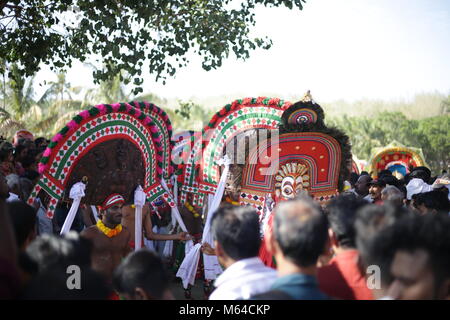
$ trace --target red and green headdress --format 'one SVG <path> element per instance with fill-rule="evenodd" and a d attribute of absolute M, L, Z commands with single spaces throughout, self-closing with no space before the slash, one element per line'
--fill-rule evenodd
<path fill-rule="evenodd" d="M 249 130 L 260 129 L 277 129 L 280 122 L 282 113 L 290 106 L 290 102 L 286 102 L 277 98 L 272 98 L 261 97 L 257 98 L 250 98 L 240 99 L 228 104 L 215 114 L 207 125 L 202 131 L 202 135 L 194 136 L 191 139 L 193 146 L 188 163 L 186 164 L 182 189 L 181 200 L 185 202 L 189 193 L 193 194 L 193 205 L 202 207 L 205 194 L 213 194 L 216 190 L 220 177 L 220 167 L 217 163 L 223 156 L 227 144 L 236 136 Z"/>
<path fill-rule="evenodd" d="M 161 197 L 174 206 L 171 196 L 161 186 L 160 181 L 164 172 L 169 173 L 173 171 L 170 160 L 171 143 L 170 139 L 171 129 L 168 125 L 168 121 L 155 115 L 151 116 L 144 111 L 128 103 L 117 103 L 97 105 L 81 112 L 54 136 L 44 153 L 39 166 L 39 171 L 42 176 L 31 195 L 29 201 L 31 203 L 41 190 L 47 193 L 50 197 L 47 214 L 52 218 L 57 202 L 68 193 L 72 185 L 87 178 L 87 186 L 82 200 L 85 204 L 101 206 L 105 198 L 113 193 L 118 193 L 123 195 L 127 204 L 132 202 L 134 190 L 139 184 L 143 187 L 148 201 L 152 202 Z M 141 106 L 150 105 L 146 103 L 132 103 Z"/>
<path fill-rule="evenodd" d="M 324 123 L 324 113 L 321 107 L 310 99 L 306 99 L 292 105 L 283 113 L 278 136 L 274 136 L 260 143 L 251 150 L 243 171 L 240 203 L 252 205 L 262 214 L 268 196 L 276 201 L 291 198 L 302 191 L 306 191 L 320 202 L 326 202 L 343 190 L 344 182 L 350 174 L 351 160 L 350 144 L 346 135 L 337 129 L 327 127 Z"/>
<path fill-rule="evenodd" d="M 367 171 L 372 173 L 372 176 L 376 179 L 380 171 L 388 169 L 397 177 L 401 178 L 410 172 L 410 168 L 420 166 L 426 166 L 422 150 L 419 148 L 406 147 L 397 141 L 395 141 L 385 147 L 373 149 L 371 158 L 368 162 Z"/>

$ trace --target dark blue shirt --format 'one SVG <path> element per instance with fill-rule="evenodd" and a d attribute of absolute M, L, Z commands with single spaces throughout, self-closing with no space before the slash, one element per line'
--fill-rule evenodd
<path fill-rule="evenodd" d="M 298 273 L 277 278 L 273 284 L 270 290 L 278 290 L 284 292 L 296 300 L 327 300 L 330 298 L 319 290 L 317 279 L 313 276 L 305 275 Z"/>

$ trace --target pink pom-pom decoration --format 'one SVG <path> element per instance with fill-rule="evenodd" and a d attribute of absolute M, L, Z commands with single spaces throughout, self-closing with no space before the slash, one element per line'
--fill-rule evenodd
<path fill-rule="evenodd" d="M 135 116 L 137 119 L 140 115 L 141 116 L 142 113 L 140 109 L 139 108 L 135 108 Z"/>
<path fill-rule="evenodd" d="M 159 175 L 162 175 L 163 172 L 161 168 L 157 167 L 156 170 Z"/>
<path fill-rule="evenodd" d="M 59 133 L 57 134 L 52 138 L 52 142 L 56 142 L 56 143 L 60 142 L 63 138 L 63 136 Z"/>
<path fill-rule="evenodd" d="M 46 148 L 42 156 L 45 157 L 49 157 L 51 154 L 52 149 L 48 148 Z"/>
<path fill-rule="evenodd" d="M 242 105 L 243 103 L 243 105 L 247 105 L 251 103 L 252 98 L 244 98 L 243 101 Z"/>
<path fill-rule="evenodd" d="M 45 164 L 41 163 L 39 163 L 38 166 L 38 170 L 40 174 L 43 174 L 47 167 Z"/>
<path fill-rule="evenodd" d="M 151 121 L 152 120 L 148 117 L 146 117 L 143 121 L 144 125 L 148 125 Z"/>
<path fill-rule="evenodd" d="M 101 115 L 103 115 L 107 113 L 107 110 L 105 105 L 101 104 L 102 105 L 98 105 L 96 106 L 99 111 Z"/>
<path fill-rule="evenodd" d="M 114 103 L 116 104 L 112 104 L 111 106 L 113 109 L 113 110 L 117 112 L 120 106 L 120 103 Z"/>
<path fill-rule="evenodd" d="M 154 133 L 158 132 L 158 129 L 156 125 L 152 125 L 150 126 L 150 130 L 153 134 Z"/>
<path fill-rule="evenodd" d="M 73 120 L 71 120 L 67 125 L 70 129 L 71 130 L 76 130 L 78 128 L 78 124 Z"/>
<path fill-rule="evenodd" d="M 84 110 L 78 114 L 84 119 L 88 119 L 90 116 L 89 112 L 87 111 L 89 110 Z"/>

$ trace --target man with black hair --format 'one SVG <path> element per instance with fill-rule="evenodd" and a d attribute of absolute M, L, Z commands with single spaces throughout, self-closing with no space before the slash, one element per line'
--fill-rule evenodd
<path fill-rule="evenodd" d="M 70 232 L 63 237 L 46 234 L 38 238 L 28 247 L 26 252 L 30 262 L 34 264 L 36 270 L 34 275 L 24 292 L 22 299 L 41 300 L 101 300 L 108 299 L 111 295 L 112 291 L 102 276 L 90 268 L 92 244 L 88 240 L 84 239 L 74 232 Z M 70 281 L 71 274 L 75 275 L 75 272 L 79 272 L 79 281 Z M 68 284 L 77 286 L 71 289 Z"/>
<path fill-rule="evenodd" d="M 329 264 L 318 269 L 318 279 L 321 291 L 334 298 L 350 300 L 369 300 L 373 299 L 371 291 L 366 285 L 365 274 L 362 274 L 358 264 L 359 256 L 355 241 L 356 233 L 354 226 L 357 210 L 368 204 L 364 199 L 359 199 L 353 194 L 344 194 L 331 201 L 327 206 L 328 218 L 330 225 L 329 233 L 330 243 L 334 253 L 334 257 L 330 260 Z"/>
<path fill-rule="evenodd" d="M 386 176 L 388 177 L 393 176 L 391 171 L 387 169 L 383 169 L 385 170 L 381 170 L 378 174 L 378 177 L 381 178 Z"/>
<path fill-rule="evenodd" d="M 430 213 L 434 214 L 441 213 L 448 214 L 450 210 L 450 202 L 447 195 L 443 192 L 439 190 L 435 190 L 427 192 L 416 194 L 412 196 L 414 201 L 413 204 L 420 214 L 424 215 Z"/>
<path fill-rule="evenodd" d="M 386 296 L 386 292 L 392 280 L 389 270 L 393 256 L 393 252 L 387 243 L 379 240 L 381 231 L 395 223 L 401 217 L 409 213 L 406 209 L 400 208 L 387 204 L 382 206 L 372 205 L 366 206 L 358 210 L 355 221 L 356 237 L 356 246 L 359 252 L 359 259 L 358 264 L 361 270 L 361 274 L 366 274 L 369 267 L 374 266 L 379 267 L 380 275 L 380 284 L 371 288 L 374 299 L 378 299 Z"/>
<path fill-rule="evenodd" d="M 8 203 L 8 210 L 12 223 L 15 233 L 17 245 L 20 251 L 24 251 L 28 246 L 36 237 L 36 212 L 33 207 L 30 206 L 24 202 L 20 201 L 14 201 Z"/>
<path fill-rule="evenodd" d="M 261 295 L 254 296 L 253 299 L 279 299 L 316 300 L 329 299 L 326 295 L 320 291 L 316 277 L 317 273 L 316 265 L 320 255 L 324 254 L 328 247 L 328 224 L 327 219 L 321 208 L 308 197 L 288 200 L 280 203 L 276 206 L 272 232 L 267 234 L 265 240 L 269 250 L 274 255 L 277 265 L 278 278 L 273 284 L 270 291 Z"/>
<path fill-rule="evenodd" d="M 372 180 L 369 184 L 369 194 L 371 198 L 371 202 L 378 205 L 384 204 L 381 198 L 381 194 L 382 190 L 386 187 L 386 182 L 382 179 L 378 179 L 376 180 Z"/>
<path fill-rule="evenodd" d="M 113 284 L 120 296 L 128 300 L 173 300 L 174 298 L 169 289 L 170 281 L 169 276 L 160 257 L 157 254 L 146 249 L 142 249 L 131 254 L 124 259 L 114 273 L 113 280 Z"/>
<path fill-rule="evenodd" d="M 131 250 L 129 244 L 131 237 L 129 230 L 121 226 L 122 214 L 122 210 L 125 200 L 122 195 L 113 193 L 104 200 L 101 211 L 102 219 L 97 220 L 97 224 L 83 230 L 80 234 L 83 237 L 92 241 L 93 246 L 92 259 L 92 266 L 94 270 L 99 272 L 106 277 L 107 281 L 111 281 L 114 269 L 119 265 L 121 261 Z"/>
<path fill-rule="evenodd" d="M 450 232 L 450 217 L 446 215 L 428 215 L 422 216 L 410 215 L 398 221 L 391 227 L 385 230 L 379 240 L 386 242 L 393 252 L 393 259 L 390 269 L 393 280 L 388 291 L 388 296 L 393 299 L 410 300 L 432 300 L 450 299 Z"/>
<path fill-rule="evenodd" d="M 355 192 L 362 198 L 369 202 L 370 201 L 369 188 L 369 184 L 372 180 L 372 179 L 369 174 L 365 175 L 362 175 L 362 173 L 355 184 Z"/>
<path fill-rule="evenodd" d="M 229 205 L 225 205 L 219 209 L 213 216 L 211 224 L 211 230 L 214 238 L 215 250 L 219 262 L 226 270 L 216 279 L 215 284 L 216 288 L 209 297 L 210 300 L 226 300 L 247 299 L 254 295 L 267 291 L 276 279 L 276 271 L 265 266 L 258 256 L 261 243 L 258 213 L 251 207 L 241 207 Z"/>
<path fill-rule="evenodd" d="M 425 183 L 430 184 L 431 176 L 431 170 L 428 168 L 424 166 L 420 166 L 413 168 L 409 176 L 411 179 L 414 178 L 422 179 Z"/>

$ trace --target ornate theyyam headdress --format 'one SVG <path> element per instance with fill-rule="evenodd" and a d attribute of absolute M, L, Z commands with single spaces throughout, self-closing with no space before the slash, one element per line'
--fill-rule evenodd
<path fill-rule="evenodd" d="M 57 204 L 74 184 L 81 181 L 83 177 L 87 177 L 88 182 L 82 202 L 91 205 L 102 205 L 105 198 L 115 192 L 123 195 L 125 202 L 130 203 L 133 198 L 134 191 L 138 185 L 142 185 L 148 201 L 152 202 L 159 197 L 164 198 L 171 206 L 175 205 L 169 193 L 163 189 L 160 182 L 164 172 L 169 173 L 174 172 L 170 160 L 171 144 L 170 140 L 171 130 L 170 122 L 156 108 L 152 108 L 153 112 L 148 113 L 150 104 L 134 102 L 130 103 L 102 104 L 81 112 L 54 136 L 51 143 L 45 151 L 39 165 L 39 171 L 42 176 L 32 193 L 28 202 L 32 202 L 41 190 L 47 193 L 50 197 L 47 214 L 51 218 Z"/>
<path fill-rule="evenodd" d="M 327 127 L 324 123 L 324 113 L 321 107 L 313 101 L 311 95 L 307 94 L 304 99 L 294 104 L 284 111 L 279 129 L 279 135 L 261 142 L 251 151 L 244 168 L 242 182 L 242 191 L 240 199 L 241 204 L 249 204 L 253 206 L 261 213 L 265 205 L 265 199 L 268 194 L 273 194 L 276 201 L 291 197 L 300 192 L 305 190 L 319 202 L 326 202 L 343 190 L 344 186 L 344 180 L 348 178 L 351 161 L 350 144 L 346 135 L 337 129 Z"/>
<path fill-rule="evenodd" d="M 382 148 L 377 148 L 372 151 L 372 155 L 368 163 L 367 171 L 372 172 L 372 176 L 376 179 L 380 171 L 388 169 L 398 178 L 401 178 L 410 172 L 411 167 L 426 166 L 423 155 L 422 150 L 418 148 L 407 147 L 396 141 L 394 141 L 387 146 Z"/>
<path fill-rule="evenodd" d="M 181 197 L 182 202 L 186 201 L 188 193 L 193 195 L 193 201 L 194 205 L 202 206 L 205 194 L 212 194 L 216 191 L 220 176 L 220 167 L 217 162 L 222 158 L 228 144 L 237 136 L 249 130 L 267 129 L 268 130 L 276 130 L 281 122 L 281 114 L 292 104 L 277 98 L 271 98 L 261 97 L 257 98 L 248 98 L 236 100 L 230 104 L 228 104 L 214 115 L 208 124 L 202 131 L 201 135 L 191 137 L 193 146 L 188 162 L 185 167 L 184 178 Z"/>

